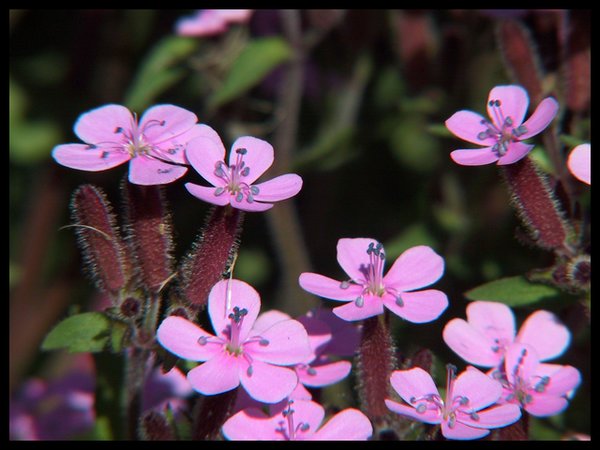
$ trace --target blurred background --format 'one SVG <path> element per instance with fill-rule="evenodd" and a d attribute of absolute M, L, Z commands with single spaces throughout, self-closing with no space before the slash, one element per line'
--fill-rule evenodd
<path fill-rule="evenodd" d="M 421 326 L 393 320 L 400 360 L 423 348 L 430 348 L 441 371 L 446 362 L 466 366 L 441 340 L 441 328 L 453 317 L 465 317 L 465 292 L 486 282 L 552 266 L 554 255 L 526 244 L 504 180 L 496 166 L 465 167 L 454 164 L 448 154 L 464 144 L 448 133 L 443 122 L 460 108 L 483 113 L 490 88 L 518 81 L 510 57 L 533 51 L 529 70 L 540 78 L 540 98 L 555 95 L 563 109 L 556 126 L 566 136 L 559 147 L 565 156 L 571 139 L 589 142 L 589 65 L 590 11 L 534 10 L 255 10 L 246 23 L 233 24 L 221 34 L 199 37 L 176 35 L 176 23 L 193 10 L 11 10 L 9 17 L 9 279 L 10 301 L 9 390 L 14 398 L 30 378 L 52 379 L 73 361 L 60 352 L 40 352 L 40 344 L 53 325 L 73 311 L 92 311 L 101 299 L 82 269 L 82 261 L 72 229 L 60 229 L 71 222 L 69 207 L 72 190 L 87 182 L 103 188 L 118 215 L 121 200 L 119 185 L 127 170 L 126 165 L 104 172 L 82 172 L 61 167 L 50 158 L 54 145 L 79 141 L 72 128 L 81 113 L 108 103 L 124 104 L 139 115 L 156 103 L 171 103 L 186 108 L 220 133 L 227 149 L 242 134 L 266 139 L 274 145 L 276 162 L 266 177 L 292 171 L 301 175 L 305 183 L 301 193 L 265 214 L 246 214 L 235 275 L 258 289 L 265 305 L 297 316 L 323 301 L 301 291 L 296 280 L 302 271 L 315 271 L 335 278 L 344 276 L 336 260 L 336 243 L 342 237 L 371 237 L 384 243 L 388 267 L 401 252 L 414 245 L 429 245 L 446 259 L 446 273 L 434 287 L 447 293 L 451 305 L 438 320 Z M 561 292 L 548 300 L 514 309 L 518 325 L 534 310 L 542 308 L 556 312 L 574 334 L 570 349 L 557 362 L 576 366 L 584 379 L 565 414 L 531 422 L 533 439 L 560 439 L 575 433 L 590 434 L 590 332 L 576 295 Z M 173 222 L 176 258 L 187 254 L 210 208 L 186 192 L 184 181 L 204 182 L 191 171 L 182 179 L 165 187 Z M 559 156 L 538 145 L 531 155 L 549 175 L 564 175 Z M 569 192 L 586 206 L 588 192 L 575 182 Z M 98 438 L 116 436 L 108 432 L 103 435 L 96 431 L 75 431 L 71 437 Z M 354 402 L 351 383 L 340 407 Z M 526 45 L 512 42 L 502 34 L 523 36 Z M 532 94 L 532 111 L 539 100 Z"/>

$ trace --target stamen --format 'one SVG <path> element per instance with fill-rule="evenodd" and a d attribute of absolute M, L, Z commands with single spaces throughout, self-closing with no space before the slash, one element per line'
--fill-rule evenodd
<path fill-rule="evenodd" d="M 355 301 L 356 306 L 360 308 L 363 307 L 364 303 L 364 298 L 362 297 L 358 297 Z"/>
<path fill-rule="evenodd" d="M 426 404 L 422 403 L 416 407 L 416 409 L 417 413 L 422 414 L 426 412 L 427 408 Z"/>
<path fill-rule="evenodd" d="M 347 281 L 342 281 L 340 284 L 340 288 L 343 289 L 348 289 L 350 285 L 351 284 Z"/>
<path fill-rule="evenodd" d="M 395 302 L 399 307 L 403 307 L 404 305 L 404 303 L 401 297 L 398 295 Z"/>
<path fill-rule="evenodd" d="M 267 339 L 261 338 L 259 342 L 259 345 L 262 346 L 268 346 L 270 342 Z"/>
<path fill-rule="evenodd" d="M 239 148 L 235 150 L 236 152 L 237 153 L 241 155 L 245 155 L 247 153 L 247 149 L 243 148 Z"/>
<path fill-rule="evenodd" d="M 246 372 L 248 377 L 252 377 L 253 373 L 253 366 L 250 365 L 247 370 Z"/>
<path fill-rule="evenodd" d="M 477 413 L 476 412 L 472 412 L 470 415 L 471 419 L 475 421 L 479 421 L 480 418 L 479 417 Z"/>
<path fill-rule="evenodd" d="M 206 336 L 200 336 L 197 341 L 199 345 L 203 346 L 207 344 L 208 342 L 208 337 Z"/>
<path fill-rule="evenodd" d="M 255 186 L 252 186 L 251 185 L 250 190 L 253 195 L 258 195 L 260 191 L 259 188 Z"/>
<path fill-rule="evenodd" d="M 307 373 L 312 376 L 316 375 L 317 373 L 316 369 L 312 368 L 314 367 L 310 367 L 307 369 Z"/>
<path fill-rule="evenodd" d="M 225 191 L 226 190 L 222 187 L 217 187 L 214 192 L 215 197 L 216 196 L 219 196 L 223 194 Z"/>
<path fill-rule="evenodd" d="M 236 196 L 235 198 L 237 202 L 241 202 L 243 199 L 243 193 L 239 192 Z"/>

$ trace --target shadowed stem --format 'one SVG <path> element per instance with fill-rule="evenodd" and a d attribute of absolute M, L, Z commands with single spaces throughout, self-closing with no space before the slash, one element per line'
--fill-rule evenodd
<path fill-rule="evenodd" d="M 218 395 L 200 397 L 196 403 L 192 439 L 195 440 L 213 440 L 219 437 L 221 428 L 223 424 L 229 417 L 236 400 L 238 388 Z"/>

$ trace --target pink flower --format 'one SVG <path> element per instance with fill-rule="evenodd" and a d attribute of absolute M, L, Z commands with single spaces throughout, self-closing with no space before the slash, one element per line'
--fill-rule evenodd
<path fill-rule="evenodd" d="M 446 295 L 440 291 L 431 289 L 418 291 L 414 290 L 430 285 L 440 278 L 444 270 L 444 260 L 428 246 L 417 246 L 407 250 L 399 256 L 384 277 L 385 255 L 382 244 L 370 238 L 341 238 L 337 245 L 337 260 L 351 280 L 339 281 L 314 273 L 302 273 L 299 278 L 300 286 L 307 291 L 325 298 L 349 303 L 333 309 L 334 314 L 345 320 L 351 321 L 364 319 L 383 313 L 384 306 L 400 317 L 412 322 L 419 323 L 429 322 L 437 318 L 446 309 L 448 302 Z"/>
<path fill-rule="evenodd" d="M 138 123 L 137 118 L 125 106 L 110 104 L 92 110 L 81 115 L 74 126 L 75 133 L 85 144 L 80 143 L 57 145 L 52 152 L 52 156 L 59 164 L 71 168 L 89 171 L 103 171 L 130 161 L 129 172 L 129 181 L 134 184 L 143 185 L 152 185 L 169 183 L 183 176 L 188 169 L 180 164 L 187 164 L 184 155 L 184 147 L 190 139 L 210 133 L 210 127 L 198 124 L 196 115 L 182 108 L 172 105 L 157 105 L 147 110 Z"/>
<path fill-rule="evenodd" d="M 274 160 L 274 149 L 268 142 L 249 136 L 239 138 L 234 142 L 229 158 L 229 165 L 224 162 L 226 150 L 219 136 L 214 133 L 211 135 L 192 140 L 186 150 L 186 155 L 189 161 L 196 171 L 214 187 L 207 187 L 191 183 L 186 183 L 186 187 L 191 194 L 204 201 L 221 206 L 229 204 L 238 209 L 246 211 L 264 211 L 273 207 L 273 202 L 284 200 L 294 196 L 299 192 L 302 186 L 302 178 L 295 174 L 285 174 L 259 184 L 253 184 L 272 164 Z"/>
<path fill-rule="evenodd" d="M 185 376 L 177 367 L 174 367 L 166 373 L 162 372 L 161 368 L 159 366 L 152 368 L 145 381 L 143 389 L 142 400 L 142 412 L 146 412 L 152 410 L 159 412 L 163 412 L 167 408 L 174 412 L 178 412 L 186 409 L 186 397 L 188 397 L 194 392 Z"/>
<path fill-rule="evenodd" d="M 591 144 L 582 144 L 575 147 L 570 153 L 567 161 L 567 165 L 571 173 L 579 180 L 591 186 Z"/>
<path fill-rule="evenodd" d="M 503 393 L 500 403 L 509 403 L 518 405 L 534 416 L 545 417 L 561 413 L 568 405 L 568 398 L 572 395 L 572 391 L 581 383 L 581 376 L 578 370 L 571 366 L 541 363 L 536 352 L 531 346 L 515 343 L 508 348 L 505 358 L 504 371 L 496 370 L 492 371 L 491 376 L 503 383 Z"/>
<path fill-rule="evenodd" d="M 448 365 L 447 387 L 444 399 L 439 393 L 430 375 L 424 369 L 417 367 L 407 370 L 399 370 L 392 373 L 390 380 L 393 388 L 407 404 L 402 404 L 392 400 L 384 400 L 389 409 L 399 414 L 430 424 L 441 424 L 441 431 L 446 438 L 464 440 L 481 438 L 489 434 L 489 429 L 507 426 L 517 421 L 521 415 L 518 405 L 508 404 L 494 406 L 502 394 L 502 387 L 500 383 L 474 368 L 464 371 L 456 378 L 456 367 Z"/>
<path fill-rule="evenodd" d="M 312 401 L 296 400 L 290 400 L 286 409 L 279 408 L 277 413 L 268 415 L 258 408 L 249 408 L 239 412 L 228 419 L 223 426 L 222 431 L 225 437 L 229 440 L 366 440 L 371 436 L 373 431 L 372 426 L 367 417 L 361 412 L 350 407 L 338 413 L 321 426 L 325 415 L 325 409 L 320 405 Z"/>
<path fill-rule="evenodd" d="M 306 331 L 300 323 L 291 319 L 278 322 L 258 332 L 254 327 L 261 304 L 259 295 L 251 286 L 241 280 L 221 280 L 211 289 L 208 301 L 208 312 L 216 335 L 212 335 L 187 319 L 177 316 L 167 317 L 158 328 L 157 337 L 161 345 L 182 359 L 205 362 L 188 372 L 187 378 L 194 389 L 205 395 L 213 395 L 232 390 L 241 384 L 251 397 L 261 402 L 274 403 L 286 398 L 296 386 L 298 379 L 293 369 L 280 366 L 292 366 L 303 361 L 311 354 Z"/>
<path fill-rule="evenodd" d="M 466 306 L 467 321 L 457 318 L 453 319 L 446 324 L 443 331 L 443 339 L 450 348 L 468 363 L 483 367 L 498 367 L 502 362 L 507 348 L 514 342 L 529 345 L 535 349 L 540 360 L 549 360 L 562 354 L 570 343 L 570 333 L 567 327 L 560 323 L 557 317 L 551 312 L 539 310 L 531 314 L 521 326 L 519 332 L 515 337 L 515 318 L 510 308 L 504 304 L 496 302 L 475 301 Z"/>
<path fill-rule="evenodd" d="M 196 11 L 193 15 L 184 17 L 178 20 L 176 24 L 176 34 L 184 36 L 211 36 L 220 34 L 226 31 L 230 23 L 243 23 L 249 20 L 254 10 L 218 9 L 205 9 Z"/>
<path fill-rule="evenodd" d="M 522 87 L 515 85 L 495 86 L 490 92 L 487 107 L 487 111 L 491 120 L 487 120 L 479 114 L 468 110 L 461 110 L 452 115 L 445 123 L 447 128 L 456 136 L 467 141 L 485 147 L 480 149 L 466 149 L 456 150 L 451 153 L 451 158 L 458 164 L 471 166 L 489 164 L 495 162 L 499 165 L 511 164 L 525 157 L 533 147 L 523 141 L 538 134 L 546 128 L 556 115 L 559 105 L 555 99 L 551 97 L 545 98 L 527 121 L 523 121 L 529 105 L 529 99 L 527 93 Z"/>

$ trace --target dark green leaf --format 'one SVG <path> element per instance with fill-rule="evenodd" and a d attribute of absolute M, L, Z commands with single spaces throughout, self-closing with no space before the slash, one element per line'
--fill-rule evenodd
<path fill-rule="evenodd" d="M 103 350 L 109 338 L 110 322 L 108 318 L 102 314 L 97 312 L 89 312 L 73 315 L 62 321 L 51 330 L 44 340 L 41 349 L 46 350 L 67 349 L 71 352 L 99 352 Z"/>
<path fill-rule="evenodd" d="M 468 291 L 464 295 L 470 300 L 495 301 L 500 302 L 513 307 L 527 305 L 560 296 L 560 291 L 553 287 L 547 285 L 531 283 L 522 276 L 514 276 L 493 281 L 486 283 Z"/>

